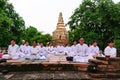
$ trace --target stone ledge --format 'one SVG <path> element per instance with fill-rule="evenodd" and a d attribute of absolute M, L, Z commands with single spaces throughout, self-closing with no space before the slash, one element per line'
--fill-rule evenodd
<path fill-rule="evenodd" d="M 92 76 L 90 77 L 97 78 L 120 78 L 120 74 L 112 73 L 100 73 L 92 74 L 94 73 L 88 75 Z"/>
<path fill-rule="evenodd" d="M 36 71 L 38 72 L 32 71 L 34 72 L 12 72 L 6 75 L 9 77 L 6 77 L 5 78 L 5 75 L 0 75 L 0 76 L 4 78 L 4 79 L 1 80 L 6 80 L 6 78 L 10 80 L 91 80 L 91 77 L 87 74 L 83 72 L 73 71 L 66 71 L 68 72 L 64 71 L 58 71 L 60 72 L 56 71 L 52 72 L 47 71 L 43 72 L 40 72 Z M 13 76 L 10 76 L 10 78 L 9 75 L 11 75 Z"/>
<path fill-rule="evenodd" d="M 97 64 L 101 64 L 106 65 L 108 64 L 108 61 L 99 60 L 93 59 L 89 59 L 89 63 Z"/>

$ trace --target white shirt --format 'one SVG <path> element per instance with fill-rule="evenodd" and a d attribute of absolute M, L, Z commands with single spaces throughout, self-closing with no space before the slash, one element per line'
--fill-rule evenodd
<path fill-rule="evenodd" d="M 77 50 L 77 54 L 78 53 L 81 55 L 86 55 L 87 53 L 88 48 L 87 44 L 82 44 L 84 45 L 78 44 L 76 46 Z"/>
<path fill-rule="evenodd" d="M 43 53 L 45 52 L 45 47 L 43 47 L 39 46 L 39 50 L 41 51 L 38 52 Z"/>
<path fill-rule="evenodd" d="M 117 52 L 116 54 L 116 48 L 112 47 L 112 48 L 108 46 L 107 46 L 104 51 L 105 56 L 106 55 L 110 55 L 112 57 L 116 57 Z"/>
<path fill-rule="evenodd" d="M 88 51 L 88 55 L 95 55 L 96 52 L 99 56 L 99 47 L 97 46 L 92 46 L 94 45 L 90 46 Z"/>
<path fill-rule="evenodd" d="M 35 55 L 39 54 L 39 47 L 38 46 L 34 47 L 32 46 L 30 50 L 31 54 L 37 54 Z"/>
<path fill-rule="evenodd" d="M 30 54 L 31 47 L 28 45 L 27 47 L 25 44 L 24 49 L 24 53 L 26 54 Z"/>
<path fill-rule="evenodd" d="M 66 53 L 70 53 L 71 51 L 71 47 L 70 46 L 66 46 L 65 49 L 65 50 Z"/>
<path fill-rule="evenodd" d="M 19 47 L 20 52 L 24 52 L 24 49 L 25 45 L 20 45 L 20 49 Z"/>
<path fill-rule="evenodd" d="M 53 46 L 49 46 L 48 48 L 48 52 L 49 50 L 50 52 L 54 51 L 54 47 Z"/>
<path fill-rule="evenodd" d="M 18 53 L 19 49 L 19 47 L 16 43 L 14 46 L 10 45 L 9 44 L 8 50 L 8 54 L 13 55 L 17 53 Z"/>
<path fill-rule="evenodd" d="M 75 53 L 77 53 L 77 50 L 76 45 L 72 45 L 71 47 L 71 51 Z"/>
<path fill-rule="evenodd" d="M 65 48 L 62 46 L 57 46 L 56 51 L 62 53 L 60 52 L 64 52 Z"/>

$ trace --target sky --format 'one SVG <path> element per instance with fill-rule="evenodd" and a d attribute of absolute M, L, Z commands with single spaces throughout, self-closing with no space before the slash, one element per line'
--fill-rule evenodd
<path fill-rule="evenodd" d="M 57 26 L 59 12 L 62 12 L 65 25 L 68 22 L 70 17 L 74 11 L 82 2 L 82 0 L 9 0 L 9 3 L 12 3 L 16 12 L 24 19 L 25 23 L 25 24 L 27 27 L 32 26 L 36 27 L 39 30 L 37 31 L 41 31 L 45 34 L 47 33 L 52 34 L 52 33 L 56 28 L 56 24 Z M 116 4 L 116 2 L 120 2 L 120 0 L 113 0 Z M 68 31 L 69 27 L 69 26 L 66 27 Z"/>

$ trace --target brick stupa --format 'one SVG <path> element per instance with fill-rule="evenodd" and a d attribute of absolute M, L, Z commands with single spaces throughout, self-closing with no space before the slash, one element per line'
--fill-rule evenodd
<path fill-rule="evenodd" d="M 64 45 L 68 44 L 69 42 L 68 32 L 65 27 L 63 17 L 61 12 L 59 13 L 58 22 L 56 28 L 57 29 L 53 32 L 52 41 L 53 45 L 63 44 Z"/>

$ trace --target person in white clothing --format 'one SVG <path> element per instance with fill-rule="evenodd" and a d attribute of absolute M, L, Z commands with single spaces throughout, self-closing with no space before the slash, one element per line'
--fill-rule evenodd
<path fill-rule="evenodd" d="M 77 46 L 77 41 L 74 41 L 72 46 L 71 47 L 71 54 L 72 52 L 75 56 L 77 52 L 76 44 Z"/>
<path fill-rule="evenodd" d="M 42 42 L 40 42 L 39 45 L 39 49 L 40 51 L 39 52 L 40 56 L 44 56 L 42 55 L 46 56 L 46 53 L 45 48 Z"/>
<path fill-rule="evenodd" d="M 111 40 L 108 42 L 108 46 L 105 48 L 104 53 L 105 55 L 109 55 L 111 57 L 116 57 L 117 55 L 116 48 L 114 46 L 114 42 L 115 41 Z"/>
<path fill-rule="evenodd" d="M 84 43 L 85 39 L 84 41 L 84 38 L 80 38 L 79 40 L 79 44 L 76 45 L 77 53 L 74 57 L 73 60 L 76 62 L 88 62 L 88 59 L 86 58 L 87 54 L 88 47 L 87 44 Z"/>
<path fill-rule="evenodd" d="M 65 54 L 65 50 L 64 46 L 60 43 L 56 48 L 56 50 L 55 54 L 58 55 L 64 55 Z"/>
<path fill-rule="evenodd" d="M 28 57 L 32 60 L 41 58 L 40 57 L 39 52 L 40 51 L 38 46 L 37 45 L 37 41 L 35 39 L 33 42 L 33 46 L 31 46 L 30 52 L 30 56 Z"/>
<path fill-rule="evenodd" d="M 87 56 L 88 54 L 89 58 L 93 58 L 94 57 L 99 56 L 100 50 L 99 52 L 99 47 L 96 45 L 98 44 L 97 40 L 94 40 L 92 44 L 89 48 Z"/>
<path fill-rule="evenodd" d="M 23 55 L 25 58 L 29 58 L 30 54 L 31 46 L 30 46 L 28 41 L 25 41 L 25 43 Z"/>
<path fill-rule="evenodd" d="M 52 43 L 50 43 L 48 49 L 48 54 L 54 54 L 55 53 L 54 48 L 52 45 Z"/>
<path fill-rule="evenodd" d="M 11 39 L 11 45 L 9 45 L 8 50 L 8 54 L 3 55 L 2 58 L 7 59 L 19 59 L 19 52 L 18 54 L 19 50 L 19 47 L 16 43 L 15 39 Z"/>
<path fill-rule="evenodd" d="M 83 56 L 87 55 L 88 45 L 83 42 L 85 41 L 84 38 L 80 38 L 79 40 L 79 44 L 76 45 L 77 53 L 79 56 Z"/>
<path fill-rule="evenodd" d="M 20 57 L 24 57 L 24 52 L 25 44 L 25 40 L 22 40 L 22 44 L 20 46 L 19 51 Z"/>
<path fill-rule="evenodd" d="M 68 45 L 66 46 L 64 52 L 65 50 L 65 53 L 69 56 L 73 56 L 71 52 L 71 48 L 70 44 L 66 44 Z"/>
<path fill-rule="evenodd" d="M 19 49 L 21 53 L 22 52 L 23 53 L 24 52 L 25 40 L 22 40 L 22 44 L 21 44 Z"/>

